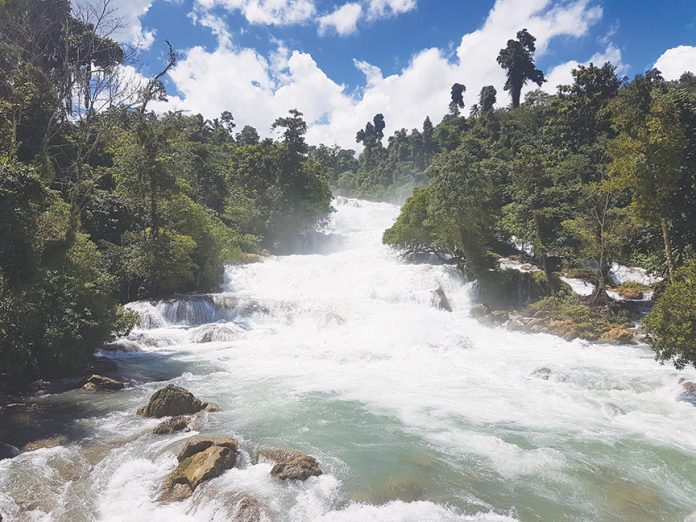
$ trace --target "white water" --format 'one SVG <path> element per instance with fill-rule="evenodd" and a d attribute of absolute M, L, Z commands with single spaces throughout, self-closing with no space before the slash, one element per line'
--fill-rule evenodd
<path fill-rule="evenodd" d="M 88 395 L 73 391 L 52 399 L 88 406 L 91 412 L 72 426 L 72 442 L 65 447 L 38 451 L 0 462 L 0 512 L 11 520 L 225 520 L 224 495 L 245 491 L 264 504 L 274 521 L 386 521 L 521 520 L 664 521 L 684 520 L 696 507 L 696 407 L 678 400 L 680 376 L 696 380 L 696 372 L 657 365 L 646 348 L 593 345 L 484 327 L 469 317 L 469 290 L 453 267 L 403 264 L 381 244 L 381 232 L 392 223 L 399 209 L 391 205 L 340 199 L 321 253 L 270 258 L 263 263 L 227 269 L 223 295 L 186 304 L 138 304 L 147 328 L 133 333 L 143 352 L 108 354 L 121 360 L 125 376 L 156 371 L 164 378 L 222 406 L 224 411 L 208 415 L 202 433 L 238 437 L 246 454 L 236 468 L 200 487 L 191 500 L 165 506 L 152 501 L 163 478 L 175 465 L 175 453 L 186 434 L 158 437 L 149 434 L 156 421 L 139 418 L 133 413 L 164 381 L 135 386 L 123 392 Z M 262 446 L 292 446 L 317 457 L 326 474 L 297 485 L 271 480 L 269 464 L 252 465 L 249 456 Z M 452 314 L 434 308 L 432 292 L 441 286 L 453 307 Z M 541 366 L 552 370 L 548 381 L 532 375 Z M 222 321 L 210 327 L 195 323 L 209 318 Z"/>

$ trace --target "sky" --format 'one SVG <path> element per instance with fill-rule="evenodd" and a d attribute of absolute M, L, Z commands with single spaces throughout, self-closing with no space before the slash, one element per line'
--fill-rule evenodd
<path fill-rule="evenodd" d="M 496 86 L 499 106 L 509 104 L 509 94 L 502 89 L 506 79 L 496 60 L 499 50 L 524 27 L 537 38 L 536 64 L 547 76 L 542 88 L 552 94 L 558 85 L 571 82 L 571 70 L 579 64 L 612 62 L 620 75 L 631 77 L 656 66 L 667 79 L 677 79 L 684 71 L 696 72 L 696 0 L 224 0 L 109 0 L 124 22 L 114 37 L 124 44 L 138 45 L 137 61 L 127 71 L 139 77 L 148 77 L 163 66 L 168 40 L 178 53 L 178 61 L 166 80 L 170 101 L 157 105 L 156 110 L 180 110 L 213 118 L 227 110 L 233 114 L 238 127 L 254 125 L 262 136 L 272 135 L 271 123 L 292 108 L 300 109 L 309 125 L 308 142 L 358 149 L 354 134 L 378 113 L 384 113 L 387 135 L 400 128 L 420 128 L 427 115 L 437 124 L 448 109 L 450 86 L 456 82 L 466 85 L 465 114 L 484 85 Z"/>

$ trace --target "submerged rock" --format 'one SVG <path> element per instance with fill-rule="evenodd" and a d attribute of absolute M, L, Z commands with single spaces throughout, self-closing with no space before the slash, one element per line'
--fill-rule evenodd
<path fill-rule="evenodd" d="M 433 293 L 433 298 L 435 307 L 443 311 L 452 312 L 452 309 L 448 299 L 443 289 L 438 287 Z"/>
<path fill-rule="evenodd" d="M 689 381 L 681 382 L 682 386 L 682 391 L 679 396 L 678 400 L 690 403 L 696 405 L 696 383 Z"/>
<path fill-rule="evenodd" d="M 247 494 L 241 493 L 234 493 L 224 500 L 231 521 L 236 522 L 259 522 L 265 518 L 265 510 L 260 502 L 256 499 Z"/>
<path fill-rule="evenodd" d="M 22 451 L 25 452 L 33 451 L 41 449 L 52 448 L 63 446 L 67 441 L 65 437 L 61 436 L 54 436 L 29 442 L 22 447 Z"/>
<path fill-rule="evenodd" d="M 189 431 L 189 418 L 184 416 L 175 416 L 168 420 L 164 421 L 156 426 L 153 430 L 152 433 L 157 435 L 161 435 L 174 433 L 182 430 Z"/>
<path fill-rule="evenodd" d="M 237 458 L 237 441 L 233 439 L 214 439 L 199 437 L 193 437 L 188 440 L 177 456 L 179 463 L 177 467 L 165 477 L 159 500 L 166 502 L 182 500 L 191 496 L 198 486 L 203 482 L 219 476 L 235 465 Z"/>
<path fill-rule="evenodd" d="M 312 476 L 319 476 L 323 473 L 318 463 L 315 458 L 297 451 L 289 449 L 262 449 L 259 453 L 260 459 L 265 459 L 273 461 L 276 463 L 271 471 L 271 476 L 281 480 L 299 480 L 303 481 Z"/>
<path fill-rule="evenodd" d="M 171 384 L 169 384 L 152 395 L 148 404 L 138 409 L 136 414 L 148 417 L 152 417 L 156 418 L 183 415 L 190 415 L 198 412 L 202 410 L 213 411 L 219 411 L 218 407 L 211 403 L 204 402 L 197 398 L 190 392 L 184 388 Z"/>
<path fill-rule="evenodd" d="M 12 445 L 0 442 L 0 460 L 16 457 L 20 453 L 19 449 Z"/>
<path fill-rule="evenodd" d="M 114 391 L 123 389 L 125 385 L 123 382 L 110 378 L 101 375 L 93 374 L 85 383 L 81 388 L 82 390 L 89 391 L 94 391 L 98 390 L 105 391 Z"/>
<path fill-rule="evenodd" d="M 552 370 L 546 367 L 541 367 L 543 368 L 539 368 L 532 372 L 530 376 L 544 380 L 549 380 L 551 373 L 552 375 Z"/>

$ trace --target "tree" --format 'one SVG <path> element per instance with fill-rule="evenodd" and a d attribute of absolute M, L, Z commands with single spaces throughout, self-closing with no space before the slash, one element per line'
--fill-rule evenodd
<path fill-rule="evenodd" d="M 610 181 L 615 188 L 628 190 L 631 196 L 631 208 L 636 218 L 644 223 L 658 223 L 661 230 L 669 280 L 674 280 L 674 263 L 670 239 L 669 204 L 680 183 L 687 142 L 679 118 L 678 108 L 672 93 L 664 90 L 660 80 L 640 78 L 637 84 L 617 98 L 614 108 L 614 124 L 620 133 L 610 146 L 612 161 L 610 168 Z M 642 103 L 635 104 L 636 96 Z"/>
<path fill-rule="evenodd" d="M 458 83 L 454 83 L 451 88 L 451 100 L 449 104 L 449 108 L 450 112 L 453 116 L 458 116 L 460 109 L 464 107 L 463 93 L 466 91 L 466 87 L 462 84 Z"/>
<path fill-rule="evenodd" d="M 693 259 L 675 272 L 673 280 L 658 298 L 650 313 L 644 322 L 644 327 L 654 338 L 652 345 L 658 361 L 673 360 L 676 367 L 682 369 L 688 365 L 696 365 L 696 259 Z"/>
<path fill-rule="evenodd" d="M 479 105 L 481 113 L 485 114 L 493 110 L 493 108 L 496 102 L 497 91 L 494 86 L 488 85 L 490 86 L 485 86 L 481 89 L 479 99 Z"/>
<path fill-rule="evenodd" d="M 507 80 L 504 87 L 511 95 L 513 108 L 519 107 L 520 103 L 521 90 L 528 81 L 535 83 L 540 86 L 545 82 L 544 73 L 540 70 L 535 68 L 535 64 L 533 58 L 536 38 L 531 35 L 525 28 L 517 33 L 516 40 L 509 39 L 506 47 L 500 50 L 497 60 L 501 67 L 506 70 Z"/>
<path fill-rule="evenodd" d="M 236 135 L 237 142 L 241 145 L 257 145 L 259 142 L 259 137 L 258 133 L 255 128 L 247 125 L 242 128 L 242 130 Z"/>

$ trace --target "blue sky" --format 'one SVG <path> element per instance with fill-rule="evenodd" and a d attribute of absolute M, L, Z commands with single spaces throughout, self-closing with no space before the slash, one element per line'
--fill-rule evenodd
<path fill-rule="evenodd" d="M 455 80 L 468 86 L 465 101 L 471 106 L 483 84 L 497 86 L 499 105 L 510 102 L 502 87 L 505 78 L 495 62 L 496 53 L 516 31 L 526 26 L 538 39 L 537 65 L 546 72 L 548 80 L 543 89 L 553 92 L 557 84 L 569 81 L 571 69 L 579 63 L 612 61 L 621 73 L 631 76 L 658 64 L 669 79 L 696 67 L 696 0 L 649 1 L 645 0 L 347 0 L 115 0 L 128 24 L 118 36 L 123 41 L 141 41 L 139 73 L 148 76 L 162 63 L 167 38 L 179 52 L 179 63 L 167 81 L 171 96 L 169 107 L 214 117 L 223 110 L 231 110 L 239 125 L 251 124 L 267 135 L 274 118 L 293 106 L 303 111 L 310 124 L 309 140 L 353 146 L 355 131 L 377 111 L 385 114 L 388 133 L 400 127 L 418 127 L 427 114 L 437 122 L 447 109 L 449 87 Z"/>

